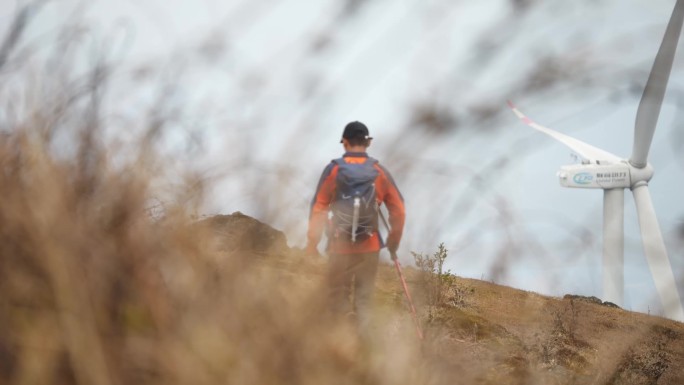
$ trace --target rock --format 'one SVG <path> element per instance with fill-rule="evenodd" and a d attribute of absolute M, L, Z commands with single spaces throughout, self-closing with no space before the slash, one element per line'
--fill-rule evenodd
<path fill-rule="evenodd" d="M 266 224 L 239 212 L 235 212 L 230 215 L 218 215 L 204 219 L 197 223 L 201 226 L 207 226 L 216 236 L 216 246 L 219 250 L 232 252 L 236 251 L 263 254 L 280 254 L 288 251 L 287 241 L 283 232 L 277 230 Z"/>
<path fill-rule="evenodd" d="M 564 299 L 577 300 L 592 303 L 604 306 L 615 308 L 620 308 L 619 306 L 611 302 L 607 301 L 605 301 L 605 302 L 598 298 L 594 296 L 585 296 L 577 295 L 567 294 L 563 297 Z"/>

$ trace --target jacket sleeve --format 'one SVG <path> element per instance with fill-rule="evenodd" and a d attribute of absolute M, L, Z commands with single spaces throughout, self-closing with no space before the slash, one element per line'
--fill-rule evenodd
<path fill-rule="evenodd" d="M 389 214 L 389 219 L 390 231 L 387 238 L 387 246 L 393 245 L 397 248 L 403 235 L 403 230 L 405 222 L 405 210 L 404 199 L 392 177 L 388 170 L 378 164 L 381 171 L 381 175 L 384 193 L 382 199 L 388 210 Z"/>
<path fill-rule="evenodd" d="M 317 246 L 320 241 L 323 232 L 326 226 L 331 203 L 333 199 L 337 169 L 335 163 L 330 163 L 324 170 L 319 181 L 317 188 L 311 203 L 307 235 L 307 245 L 311 247 Z"/>

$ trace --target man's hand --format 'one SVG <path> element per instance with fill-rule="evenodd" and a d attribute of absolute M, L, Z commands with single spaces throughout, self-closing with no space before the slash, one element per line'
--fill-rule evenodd
<path fill-rule="evenodd" d="M 390 256 L 393 261 L 396 260 L 397 260 L 397 255 L 398 243 L 389 241 L 391 242 L 388 242 L 387 247 L 390 254 Z"/>

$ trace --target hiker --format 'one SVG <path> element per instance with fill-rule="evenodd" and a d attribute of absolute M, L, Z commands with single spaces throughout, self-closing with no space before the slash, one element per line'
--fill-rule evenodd
<path fill-rule="evenodd" d="M 328 281 L 330 292 L 331 309 L 335 315 L 356 315 L 361 333 L 368 330 L 372 298 L 380 250 L 386 246 L 390 252 L 391 258 L 396 260 L 396 253 L 402 234 L 405 218 L 405 210 L 403 198 L 389 172 L 366 152 L 372 141 L 367 128 L 362 122 L 354 121 L 345 126 L 341 139 L 345 152 L 341 158 L 333 160 L 323 171 L 311 205 L 306 250 L 307 254 L 320 256 L 317 248 L 324 230 L 327 236 L 328 272 Z M 379 206 L 384 202 L 389 212 L 389 231 L 386 241 L 381 238 L 379 231 Z M 354 297 L 351 301 L 352 285 Z"/>

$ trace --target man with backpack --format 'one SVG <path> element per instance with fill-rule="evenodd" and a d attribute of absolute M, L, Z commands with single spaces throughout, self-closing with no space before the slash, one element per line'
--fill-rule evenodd
<path fill-rule="evenodd" d="M 309 255 L 319 255 L 317 247 L 324 230 L 328 241 L 326 249 L 329 257 L 328 279 L 332 311 L 337 315 L 356 314 L 361 333 L 368 330 L 376 274 L 380 250 L 387 245 L 392 259 L 396 259 L 396 252 L 402 236 L 405 218 L 405 209 L 403 198 L 389 172 L 366 153 L 372 139 L 366 126 L 362 122 L 354 121 L 345 126 L 341 141 L 345 151 L 342 157 L 334 160 L 324 169 L 311 205 L 306 250 Z M 386 241 L 381 238 L 379 230 L 380 212 L 379 206 L 384 203 L 389 211 L 389 231 Z M 350 301 L 353 286 L 354 300 Z"/>

